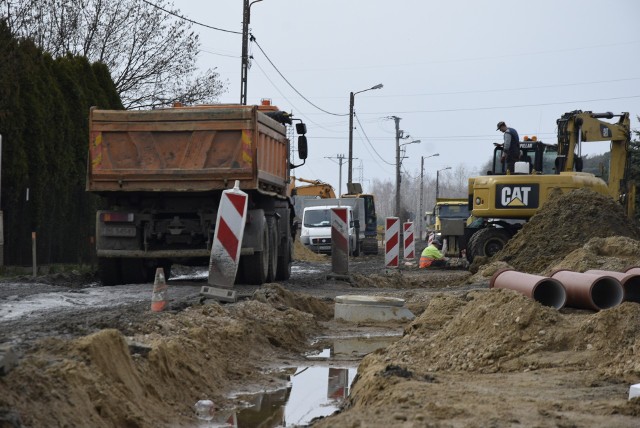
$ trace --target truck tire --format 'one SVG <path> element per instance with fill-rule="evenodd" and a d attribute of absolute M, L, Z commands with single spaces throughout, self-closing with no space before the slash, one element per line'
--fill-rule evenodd
<path fill-rule="evenodd" d="M 288 280 L 291 275 L 291 264 L 293 257 L 293 238 L 291 235 L 289 228 L 289 224 L 284 222 L 286 230 L 279 249 L 276 276 L 276 280 Z"/>
<path fill-rule="evenodd" d="M 477 256 L 491 257 L 501 250 L 504 247 L 511 237 L 509 232 L 501 228 L 489 227 L 480 230 L 471 237 L 468 247 L 472 260 Z"/>
<path fill-rule="evenodd" d="M 266 282 L 274 282 L 276 278 L 277 269 L 278 263 L 278 252 L 279 242 L 278 235 L 279 237 L 278 230 L 276 220 L 273 216 L 267 217 L 267 221 L 269 240 L 269 256 L 268 271 L 267 275 Z"/>
<path fill-rule="evenodd" d="M 120 261 L 120 259 L 116 258 L 109 258 L 99 257 L 98 260 L 98 275 L 99 279 L 103 286 L 111 286 L 123 284 L 122 283 Z"/>
<path fill-rule="evenodd" d="M 241 259 L 244 279 L 246 280 L 247 284 L 254 285 L 261 285 L 266 282 L 269 268 L 269 234 L 267 221 L 265 220 L 262 232 L 263 251 L 255 251 L 253 255 L 243 256 Z"/>
<path fill-rule="evenodd" d="M 134 284 L 149 283 L 149 271 L 146 267 L 143 259 L 122 259 L 120 264 L 122 284 Z M 155 278 L 151 278 L 151 282 L 153 282 Z"/>

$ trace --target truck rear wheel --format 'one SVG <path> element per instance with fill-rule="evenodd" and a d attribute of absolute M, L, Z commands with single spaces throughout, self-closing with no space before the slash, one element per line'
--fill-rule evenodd
<path fill-rule="evenodd" d="M 468 247 L 472 259 L 478 256 L 492 257 L 504 247 L 511 237 L 509 232 L 501 228 L 490 227 L 479 230 L 471 238 Z"/>
<path fill-rule="evenodd" d="M 244 278 L 248 284 L 255 285 L 260 285 L 266 282 L 269 269 L 269 233 L 267 221 L 265 220 L 262 232 L 262 237 L 263 247 L 262 251 L 258 251 L 251 255 L 242 257 L 242 265 Z"/>
<path fill-rule="evenodd" d="M 293 250 L 292 238 L 288 235 L 284 240 L 279 252 L 277 269 L 276 276 L 276 280 L 287 280 L 290 278 L 291 274 L 292 248 Z"/>
<path fill-rule="evenodd" d="M 109 258 L 99 257 L 98 260 L 98 276 L 103 286 L 112 286 L 122 284 L 120 261 L 120 259 L 116 258 Z"/>
<path fill-rule="evenodd" d="M 278 264 L 278 249 L 279 245 L 278 241 L 278 230 L 276 220 L 274 217 L 268 217 L 267 221 L 269 240 L 269 255 L 268 272 L 266 282 L 271 282 L 275 281 L 276 277 L 277 270 Z"/>
<path fill-rule="evenodd" d="M 144 259 L 121 259 L 121 275 L 123 284 L 136 284 L 149 282 L 149 270 L 145 266 Z M 152 283 L 155 278 L 151 278 Z"/>

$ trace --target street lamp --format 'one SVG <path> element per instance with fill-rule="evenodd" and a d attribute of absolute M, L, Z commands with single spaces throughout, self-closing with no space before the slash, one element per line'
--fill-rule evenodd
<path fill-rule="evenodd" d="M 451 169 L 451 167 L 447 167 L 437 171 L 436 176 L 436 203 L 439 196 L 439 172 Z"/>
<path fill-rule="evenodd" d="M 401 164 L 403 157 L 400 156 L 401 147 L 411 144 L 417 144 L 421 142 L 421 140 L 415 140 L 407 143 L 399 144 L 399 138 L 396 139 L 396 215 L 402 223 L 401 212 L 401 190 L 400 192 L 401 184 Z M 408 134 L 405 138 L 409 138 Z"/>
<path fill-rule="evenodd" d="M 349 193 L 352 181 L 352 170 L 353 148 L 353 127 L 354 105 L 354 99 L 356 94 L 364 92 L 371 90 L 375 90 L 383 88 L 383 84 L 378 84 L 370 88 L 355 92 L 350 92 L 349 119 L 349 141 L 348 164 L 348 189 Z"/>
<path fill-rule="evenodd" d="M 418 229 L 419 233 L 419 239 L 422 239 L 424 210 L 423 207 L 423 188 L 424 166 L 424 160 L 433 157 L 439 156 L 439 153 L 428 156 L 421 156 L 421 169 L 420 182 L 419 217 Z"/>

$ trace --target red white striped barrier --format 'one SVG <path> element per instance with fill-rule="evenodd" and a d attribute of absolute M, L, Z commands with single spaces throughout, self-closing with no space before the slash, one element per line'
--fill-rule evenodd
<path fill-rule="evenodd" d="M 403 252 L 405 260 L 411 260 L 415 259 L 415 252 L 414 229 L 414 222 L 403 222 L 404 238 L 404 252 Z"/>
<path fill-rule="evenodd" d="M 340 207 L 332 208 L 331 221 L 332 264 L 332 272 L 339 274 L 344 274 L 348 273 L 349 241 L 348 234 L 348 212 L 347 208 Z"/>
<path fill-rule="evenodd" d="M 390 268 L 398 268 L 399 259 L 399 217 L 387 217 L 385 220 L 385 267 Z"/>
<path fill-rule="evenodd" d="M 228 288 L 233 286 L 238 266 L 247 212 L 247 194 L 239 190 L 239 181 L 236 180 L 234 188 L 223 191 L 217 215 L 216 225 L 211 252 L 208 282 L 209 284 Z"/>

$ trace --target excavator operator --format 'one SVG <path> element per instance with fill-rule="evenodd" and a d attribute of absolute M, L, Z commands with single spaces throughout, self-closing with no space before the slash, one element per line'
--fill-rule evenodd
<path fill-rule="evenodd" d="M 501 162 L 506 165 L 507 173 L 514 173 L 515 162 L 519 160 L 520 153 L 519 138 L 517 131 L 515 129 L 507 127 L 504 121 L 500 121 L 497 125 L 497 129 L 504 133 L 504 141 Z"/>

